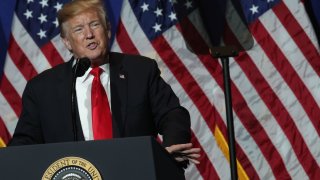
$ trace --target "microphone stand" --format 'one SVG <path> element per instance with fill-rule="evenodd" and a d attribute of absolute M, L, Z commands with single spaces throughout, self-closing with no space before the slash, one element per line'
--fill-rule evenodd
<path fill-rule="evenodd" d="M 225 46 L 227 47 L 218 47 L 210 48 L 209 51 L 212 57 L 221 59 L 223 69 L 224 89 L 225 96 L 226 112 L 227 124 L 228 134 L 229 156 L 230 161 L 231 179 L 233 180 L 237 180 L 238 178 L 237 170 L 236 155 L 235 141 L 234 130 L 233 115 L 232 106 L 232 102 L 231 85 L 229 67 L 229 58 L 232 57 L 238 56 L 238 51 L 235 47 L 229 46 Z"/>

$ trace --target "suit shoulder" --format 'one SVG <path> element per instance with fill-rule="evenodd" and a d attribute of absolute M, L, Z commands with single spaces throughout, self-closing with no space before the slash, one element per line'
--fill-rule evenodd
<path fill-rule="evenodd" d="M 63 63 L 49 69 L 45 70 L 36 76 L 31 79 L 28 83 L 32 83 L 32 84 L 36 83 L 36 84 L 41 82 L 42 83 L 51 82 L 56 79 L 66 74 L 67 71 L 68 73 L 68 69 L 71 69 L 70 64 L 70 62 L 65 62 L 67 63 Z"/>
<path fill-rule="evenodd" d="M 122 62 L 120 63 L 140 64 L 140 65 L 145 64 L 147 65 L 148 64 L 150 65 L 155 63 L 155 60 L 144 56 L 131 54 L 117 53 L 113 52 L 109 54 L 112 55 L 110 56 L 117 60 L 119 60 Z"/>

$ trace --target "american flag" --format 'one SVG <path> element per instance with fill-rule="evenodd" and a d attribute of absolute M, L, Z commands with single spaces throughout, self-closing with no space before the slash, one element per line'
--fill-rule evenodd
<path fill-rule="evenodd" d="M 254 41 L 253 48 L 241 53 L 238 57 L 230 59 L 230 69 L 232 84 L 233 108 L 239 179 L 315 179 L 320 176 L 320 118 L 320 59 L 318 42 L 306 12 L 304 2 L 297 0 L 240 0 Z M 209 55 L 195 55 L 188 49 L 182 34 L 183 25 L 188 24 L 188 32 L 199 46 L 206 46 L 205 38 L 199 31 L 197 21 L 199 14 L 195 1 L 187 0 L 170 0 L 166 1 L 150 0 L 123 0 L 120 20 L 117 26 L 117 33 L 112 46 L 112 51 L 143 55 L 156 59 L 161 70 L 163 78 L 168 82 L 179 97 L 182 105 L 188 109 L 191 115 L 193 144 L 201 149 L 201 165 L 190 165 L 186 171 L 186 179 L 230 179 L 222 71 L 221 63 Z M 44 70 L 69 59 L 70 55 L 61 43 L 55 23 L 55 13 L 65 1 L 31 0 L 20 0 L 17 5 L 13 20 L 12 33 L 6 58 L 3 77 L 0 86 L 0 117 L 12 135 L 21 109 L 21 96 L 27 80 Z M 185 14 L 176 14 L 182 10 Z"/>

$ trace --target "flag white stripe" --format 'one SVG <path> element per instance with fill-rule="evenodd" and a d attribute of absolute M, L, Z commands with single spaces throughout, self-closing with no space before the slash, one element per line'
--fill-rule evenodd
<path fill-rule="evenodd" d="M 21 98 L 22 96 L 22 94 L 26 85 L 27 81 L 16 66 L 13 62 L 9 54 L 7 52 L 5 63 L 4 69 L 4 73 L 6 76 L 8 80 L 20 96 Z"/>
<path fill-rule="evenodd" d="M 18 117 L 17 116 L 16 114 L 9 105 L 8 101 L 7 100 L 3 95 L 1 91 L 0 93 L 0 106 L 1 112 L 0 110 L 0 115 L 4 122 L 7 128 L 11 135 L 12 135 L 16 126 Z"/>
<path fill-rule="evenodd" d="M 12 29 L 12 34 L 16 41 L 19 46 L 30 62 L 38 73 L 39 73 L 51 67 L 47 60 L 43 54 L 33 40 L 29 35 L 27 31 L 26 31 L 18 18 L 14 12 L 13 18 Z"/>

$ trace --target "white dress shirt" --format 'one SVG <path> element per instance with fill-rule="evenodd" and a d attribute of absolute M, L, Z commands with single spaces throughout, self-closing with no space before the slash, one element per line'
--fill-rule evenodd
<path fill-rule="evenodd" d="M 90 67 L 85 73 L 82 77 L 78 77 L 76 80 L 76 90 L 78 106 L 80 120 L 85 140 L 93 140 L 92 119 L 91 98 L 91 93 L 92 83 L 94 76 L 89 73 L 93 69 Z M 110 111 L 111 113 L 111 109 L 110 76 L 110 68 L 109 63 L 105 64 L 100 66 L 100 67 L 103 71 L 100 76 L 100 79 L 103 86 L 107 94 L 109 102 Z"/>

